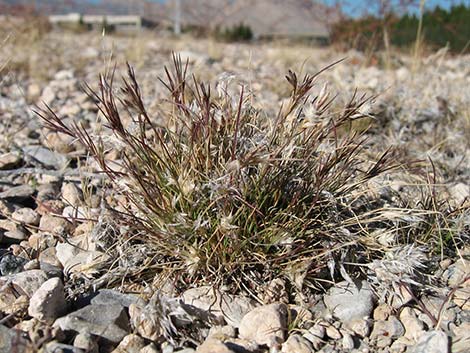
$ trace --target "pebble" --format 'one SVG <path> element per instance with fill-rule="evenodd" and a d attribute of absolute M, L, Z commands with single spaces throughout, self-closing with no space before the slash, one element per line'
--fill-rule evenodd
<path fill-rule="evenodd" d="M 110 305 L 89 305 L 76 311 L 70 313 L 63 317 L 59 318 L 54 322 L 53 327 L 59 328 L 63 331 L 72 331 L 78 333 L 87 333 L 102 337 L 111 342 L 118 343 L 130 332 L 129 320 L 125 308 L 119 305 L 112 304 Z"/>
<path fill-rule="evenodd" d="M 323 299 L 327 307 L 334 317 L 345 323 L 356 319 L 360 319 L 371 316 L 374 307 L 374 295 L 367 281 L 363 281 L 355 285 L 345 281 L 337 284 L 329 290 Z"/>
<path fill-rule="evenodd" d="M 276 303 L 258 307 L 246 314 L 240 322 L 239 331 L 240 338 L 253 341 L 260 345 L 266 345 L 270 347 L 284 342 L 287 328 L 287 313 L 288 309 L 285 304 Z"/>
<path fill-rule="evenodd" d="M 34 293 L 29 302 L 28 314 L 33 317 L 39 320 L 52 324 L 57 318 L 66 313 L 67 305 L 65 300 L 64 287 L 61 278 L 51 278 L 42 284 L 36 292 Z"/>

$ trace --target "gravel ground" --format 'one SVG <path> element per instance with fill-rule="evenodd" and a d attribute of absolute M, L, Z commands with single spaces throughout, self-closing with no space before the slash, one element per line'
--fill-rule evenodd
<path fill-rule="evenodd" d="M 150 114 L 160 116 L 165 89 L 158 80 L 175 51 L 189 61 L 189 70 L 218 88 L 222 82 L 232 81 L 228 89 L 235 93 L 245 84 L 259 108 L 272 115 L 277 112 L 289 93 L 287 82 L 283 78 L 290 69 L 312 74 L 341 58 L 347 58 L 319 76 L 314 92 L 318 93 L 326 83 L 338 96 L 337 103 L 346 102 L 354 91 L 378 96 L 365 109 L 370 116 L 369 146 L 372 152 L 393 145 L 401 151 L 401 158 L 420 161 L 417 174 L 395 172 L 370 184 L 386 200 L 398 192 L 411 198 L 418 192 L 411 186 L 421 181 L 416 176 L 431 172 L 435 180 L 435 192 L 451 207 L 468 207 L 460 218 L 463 239 L 467 240 L 470 223 L 469 202 L 470 72 L 469 57 L 453 57 L 442 51 L 423 57 L 418 63 L 405 54 L 395 55 L 388 70 L 379 64 L 369 66 L 371 60 L 359 52 L 339 53 L 331 49 L 281 43 L 243 44 L 225 44 L 187 38 L 176 40 L 154 33 L 146 33 L 138 38 L 50 32 L 29 46 L 7 41 L 0 50 L 0 64 L 5 63 L 0 79 L 0 352 L 211 352 L 362 352 L 465 353 L 470 348 L 470 248 L 467 242 L 458 243 L 458 249 L 436 255 L 418 252 L 419 246 L 407 248 L 392 254 L 388 261 L 404 261 L 421 256 L 432 258 L 433 269 L 428 267 L 426 283 L 416 283 L 384 289 L 371 277 L 327 281 L 323 288 L 312 289 L 306 298 L 293 298 L 288 280 L 280 277 L 266 283 L 255 293 L 228 293 L 221 288 L 193 285 L 181 294 L 168 283 L 124 283 L 126 269 L 106 271 L 111 258 L 97 233 L 107 228 L 103 198 L 103 179 L 95 163 L 84 157 L 85 149 L 70 137 L 48 131 L 33 112 L 37 106 L 48 105 L 68 122 L 80 121 L 93 130 L 99 128 L 97 107 L 82 89 L 84 82 L 96 88 L 98 74 L 115 65 L 116 80 L 124 73 L 126 60 L 134 66 Z M 135 256 L 146 255 L 143 247 Z"/>

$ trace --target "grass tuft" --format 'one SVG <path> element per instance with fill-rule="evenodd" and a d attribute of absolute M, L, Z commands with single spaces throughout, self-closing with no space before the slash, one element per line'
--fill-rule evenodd
<path fill-rule="evenodd" d="M 374 157 L 368 147 L 366 131 L 357 132 L 352 127 L 353 122 L 367 116 L 360 111 L 373 99 L 354 92 L 345 106 L 339 110 L 333 104 L 334 98 L 326 87 L 315 97 L 310 92 L 319 74 L 300 77 L 290 70 L 286 78 L 291 87 L 290 99 L 273 118 L 250 105 L 254 99 L 242 84 L 238 97 L 228 95 L 226 84 L 219 82 L 215 94 L 209 85 L 188 74 L 188 65 L 174 54 L 172 68 L 165 68 L 166 77 L 160 81 L 168 89 L 168 100 L 161 103 L 162 116 L 149 116 L 134 71 L 130 65 L 119 91 L 115 90 L 114 71 L 101 76 L 98 90 L 87 89 L 96 102 L 114 139 L 104 136 L 106 129 L 95 134 L 79 123 L 67 125 L 48 107 L 37 112 L 47 128 L 74 137 L 84 145 L 108 177 L 120 203 L 114 210 L 119 217 L 115 218 L 125 231 L 119 236 L 126 237 L 128 246 L 144 243 L 148 250 L 147 268 L 150 277 L 169 269 L 182 287 L 192 283 L 226 283 L 234 289 L 247 288 L 280 276 L 292 279 L 300 288 L 304 280 L 313 279 L 339 257 L 344 261 L 346 252 L 350 262 L 364 263 L 380 257 L 395 245 L 415 242 L 421 235 L 408 230 L 424 220 L 431 211 L 405 208 L 387 207 L 380 196 L 370 196 L 368 185 L 370 180 L 400 166 L 395 150 L 387 149 Z M 122 159 L 117 163 L 105 157 L 112 148 L 119 149 Z M 387 246 L 376 239 L 377 231 L 394 236 Z"/>

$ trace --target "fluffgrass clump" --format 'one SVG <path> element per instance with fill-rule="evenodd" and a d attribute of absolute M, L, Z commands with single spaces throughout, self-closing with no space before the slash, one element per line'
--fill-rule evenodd
<path fill-rule="evenodd" d="M 290 101 L 281 107 L 277 116 L 268 116 L 251 106 L 252 98 L 241 85 L 238 98 L 228 95 L 227 82 L 218 82 L 216 95 L 210 86 L 187 74 L 188 65 L 175 55 L 172 70 L 166 69 L 166 79 L 162 81 L 169 93 L 164 116 L 154 117 L 147 112 L 133 69 L 129 66 L 128 74 L 119 93 L 115 91 L 112 73 L 101 77 L 99 91 L 88 90 L 105 118 L 106 124 L 119 143 L 122 160 L 118 163 L 106 159 L 106 152 L 113 147 L 102 133 L 95 134 L 78 123 L 68 126 L 49 108 L 38 112 L 49 129 L 77 138 L 96 160 L 120 198 L 117 222 L 126 226 L 128 243 L 143 243 L 152 249 L 149 259 L 153 271 L 172 270 L 180 283 L 215 282 L 237 285 L 251 281 L 286 276 L 300 286 L 305 278 L 314 276 L 341 252 L 343 260 L 349 249 L 348 261 L 365 262 L 381 253 L 385 248 L 371 234 L 379 228 L 394 227 L 393 218 L 402 219 L 410 210 L 386 211 L 380 198 L 372 198 L 367 192 L 367 181 L 398 166 L 393 151 L 388 150 L 371 160 L 364 133 L 351 130 L 351 122 L 362 117 L 361 109 L 370 99 L 354 93 L 346 106 L 340 110 L 332 107 L 334 99 L 325 87 L 318 96 L 310 96 L 318 75 L 306 75 L 301 79 L 293 72 L 288 72 L 287 79 L 291 86 Z M 127 115 L 133 118 L 128 127 L 124 122 Z M 398 238 L 399 229 L 391 229 Z"/>

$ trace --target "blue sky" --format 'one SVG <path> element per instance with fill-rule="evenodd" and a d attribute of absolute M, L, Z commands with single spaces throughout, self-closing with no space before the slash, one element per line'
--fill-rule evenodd
<path fill-rule="evenodd" d="M 376 11 L 377 5 L 381 2 L 378 0 L 369 1 L 367 0 L 323 0 L 324 3 L 330 4 L 341 3 L 345 11 L 350 14 L 355 16 L 360 15 L 366 12 L 372 12 Z M 462 3 L 468 6 L 470 5 L 470 0 L 426 0 L 425 5 L 426 8 L 433 8 L 438 5 L 444 8 L 449 8 L 453 5 L 462 4 Z M 417 12 L 419 8 L 419 0 L 415 0 L 412 8 L 411 9 L 412 12 Z M 398 0 L 391 0 L 396 5 L 401 2 Z"/>

